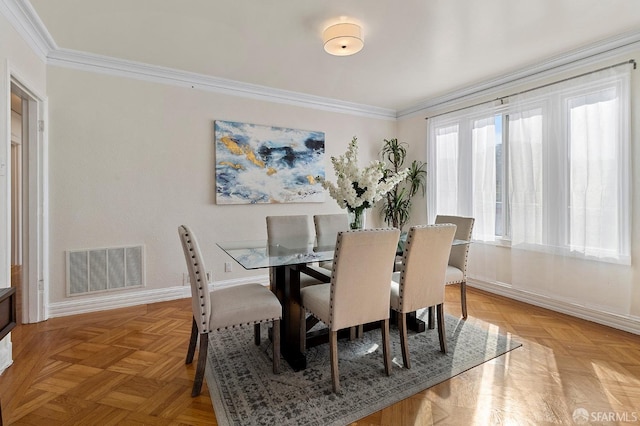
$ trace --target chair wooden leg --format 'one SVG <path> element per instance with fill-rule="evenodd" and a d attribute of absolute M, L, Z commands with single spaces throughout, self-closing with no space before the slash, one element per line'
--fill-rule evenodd
<path fill-rule="evenodd" d="M 463 319 L 467 319 L 467 313 L 466 292 L 466 281 L 462 281 L 460 284 L 461 296 L 461 301 L 462 313 Z"/>
<path fill-rule="evenodd" d="M 435 323 L 434 310 L 433 306 L 429 306 L 431 307 L 428 307 L 428 323 L 427 325 L 428 329 L 434 329 L 435 327 Z"/>
<path fill-rule="evenodd" d="M 273 323 L 273 374 L 279 374 L 280 370 L 280 320 L 274 320 Z"/>
<path fill-rule="evenodd" d="M 338 363 L 337 344 L 337 331 L 330 330 L 329 335 L 331 372 L 333 392 L 338 394 L 340 390 L 339 375 Z"/>
<path fill-rule="evenodd" d="M 201 392 L 201 390 L 204 378 L 204 374 L 206 366 L 207 355 L 208 347 L 208 334 L 203 332 L 200 336 L 200 346 L 198 355 L 198 359 L 192 392 L 192 397 L 198 396 Z"/>
<path fill-rule="evenodd" d="M 192 324 L 192 327 L 190 340 L 186 359 L 185 364 L 191 364 L 193 360 L 198 336 L 198 330 L 196 322 L 194 317 Z"/>
<path fill-rule="evenodd" d="M 382 320 L 382 332 L 383 348 L 384 366 L 386 375 L 389 376 L 391 373 L 391 356 L 390 349 L 389 328 L 389 318 Z"/>
<path fill-rule="evenodd" d="M 410 369 L 411 367 L 410 363 L 410 359 L 408 347 L 407 324 L 406 319 L 406 313 L 398 313 L 399 317 L 399 323 L 398 325 L 400 337 L 402 354 L 403 360 L 403 364 L 405 368 Z"/>
<path fill-rule="evenodd" d="M 447 347 L 446 334 L 444 318 L 444 314 L 443 303 L 437 305 L 437 312 L 438 332 L 441 352 L 447 353 Z"/>
<path fill-rule="evenodd" d="M 356 339 L 357 335 L 357 326 L 354 326 L 349 328 L 349 340 L 352 341 Z"/>
<path fill-rule="evenodd" d="M 254 323 L 254 342 L 256 346 L 259 346 L 260 345 L 261 337 L 260 339 L 261 332 L 260 327 L 260 323 L 256 323 L 255 325 Z"/>

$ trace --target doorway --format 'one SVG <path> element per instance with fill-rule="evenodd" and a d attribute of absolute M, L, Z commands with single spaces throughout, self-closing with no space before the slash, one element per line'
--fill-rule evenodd
<path fill-rule="evenodd" d="M 16 288 L 16 314 L 18 323 L 32 323 L 47 320 L 46 304 L 48 289 L 46 285 L 48 269 L 46 191 L 47 183 L 46 178 L 47 152 L 45 143 L 44 120 L 47 105 L 46 98 L 36 95 L 21 83 L 20 79 L 12 75 L 10 88 L 11 106 L 11 126 L 10 193 L 8 199 L 10 206 L 9 211 L 11 222 L 9 239 L 11 255 L 11 286 Z"/>
<path fill-rule="evenodd" d="M 11 172 L 10 180 L 11 226 L 10 230 L 11 236 L 11 287 L 16 288 L 16 316 L 18 325 L 22 323 L 22 273 L 23 258 L 22 253 L 23 247 L 22 243 L 23 239 L 22 216 L 23 207 L 22 202 L 23 184 L 22 168 L 23 154 L 23 127 L 28 127 L 23 125 L 23 117 L 29 117 L 23 110 L 23 105 L 28 106 L 28 101 L 24 102 L 17 89 L 12 84 L 11 91 Z"/>

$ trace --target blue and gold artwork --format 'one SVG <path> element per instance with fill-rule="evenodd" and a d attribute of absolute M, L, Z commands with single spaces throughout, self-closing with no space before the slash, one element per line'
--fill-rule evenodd
<path fill-rule="evenodd" d="M 325 137 L 323 132 L 301 130 L 227 121 L 216 120 L 214 124 L 216 164 L 216 204 L 296 203 L 324 201 L 324 191 L 321 185 L 316 182 L 315 176 L 324 176 Z"/>

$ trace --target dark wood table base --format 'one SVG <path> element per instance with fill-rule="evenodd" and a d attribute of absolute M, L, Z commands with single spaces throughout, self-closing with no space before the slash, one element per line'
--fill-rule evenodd
<path fill-rule="evenodd" d="M 283 357 L 296 372 L 306 368 L 306 355 L 300 351 L 300 315 L 301 311 L 300 298 L 300 272 L 306 270 L 305 265 L 287 265 L 273 268 L 275 284 L 274 292 L 283 305 L 283 317 L 281 323 L 281 353 Z M 307 333 L 306 346 L 311 347 L 327 343 L 329 338 L 328 329 L 313 330 Z M 424 332 L 427 328 L 425 322 L 417 318 L 415 312 L 407 315 L 408 328 L 415 332 Z M 339 332 L 338 337 L 352 339 L 355 334 L 352 330 L 346 329 Z M 378 322 L 363 325 L 362 330 L 367 331 L 380 327 Z M 395 320 L 395 312 L 391 310 L 391 321 Z M 429 308 L 430 318 L 434 309 Z M 434 323 L 430 320 L 430 324 Z"/>

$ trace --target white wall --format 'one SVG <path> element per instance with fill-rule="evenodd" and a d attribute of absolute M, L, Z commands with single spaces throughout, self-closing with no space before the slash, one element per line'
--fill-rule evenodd
<path fill-rule="evenodd" d="M 10 206 L 9 199 L 11 179 L 10 166 L 10 148 L 11 144 L 10 125 L 10 73 L 18 78 L 32 90 L 42 93 L 46 92 L 46 68 L 44 62 L 36 55 L 16 32 L 3 15 L 0 14 L 0 156 L 0 199 L 4 201 L 0 206 L 0 288 L 9 287 L 11 283 L 10 272 L 11 238 L 9 238 L 10 232 Z M 9 335 L 0 342 L 0 373 L 11 363 L 11 344 Z"/>
<path fill-rule="evenodd" d="M 105 299 L 104 310 L 119 302 L 110 295 L 67 298 L 65 294 L 65 250 L 145 243 L 146 248 L 148 293 L 138 297 L 139 302 L 150 294 L 181 287 L 184 268 L 176 231 L 178 224 L 189 223 L 197 232 L 206 252 L 205 256 L 216 282 L 266 276 L 265 272 L 246 272 L 236 265 L 233 273 L 223 273 L 223 263 L 229 259 L 214 245 L 215 241 L 265 237 L 264 216 L 274 214 L 339 212 L 338 206 L 329 198 L 322 204 L 219 206 L 214 203 L 213 121 L 219 119 L 323 131 L 326 135 L 327 169 L 330 173 L 329 156 L 342 153 L 353 135 L 359 136 L 363 161 L 377 157 L 383 138 L 396 137 L 410 144 L 409 158 L 426 159 L 427 124 L 423 118 L 443 111 L 435 109 L 393 122 L 241 98 L 118 77 L 45 66 L 0 15 L 0 128 L 4 149 L 0 150 L 0 163 L 9 164 L 9 68 L 34 90 L 49 97 L 50 187 L 50 303 L 54 313 L 78 311 L 83 304 L 98 306 L 97 299 Z M 637 271 L 639 242 L 640 190 L 634 188 L 633 204 L 632 267 L 599 264 L 475 243 L 471 248 L 470 273 L 473 284 L 492 291 L 588 317 L 625 328 L 625 321 L 640 330 L 640 278 Z M 0 209 L 0 286 L 9 286 L 9 208 Z M 639 165 L 638 130 L 640 126 L 640 82 L 636 70 L 632 75 L 632 162 Z M 416 199 L 411 223 L 423 223 L 427 220 L 423 201 Z M 0 197 L 7 200 L 9 184 L 6 174 L 0 177 Z M 495 91 L 487 100 L 528 87 L 524 86 Z M 608 60 L 612 63 L 638 56 L 639 51 Z M 368 224 L 380 224 L 377 213 L 371 211 Z M 3 357 L 8 339 L 0 343 L 0 371 Z M 633 182 L 640 182 L 640 170 L 633 167 Z M 127 299 L 138 290 L 119 292 Z"/>
<path fill-rule="evenodd" d="M 582 260 L 578 259 L 520 250 L 480 243 L 473 243 L 470 250 L 468 271 L 471 285 L 490 291 L 635 332 L 640 334 L 640 271 L 638 267 L 640 260 L 640 188 L 636 183 L 640 181 L 640 168 L 633 166 L 640 163 L 640 147 L 638 143 L 640 124 L 640 71 L 635 69 L 632 73 L 632 92 L 631 97 L 632 125 L 631 136 L 633 197 L 632 204 L 632 266 L 626 266 Z M 421 142 L 419 151 L 415 151 L 416 158 L 426 158 L 427 124 L 424 118 L 461 107 L 472 102 L 466 101 L 456 104 L 450 103 L 446 108 L 434 109 L 398 121 L 398 134 Z M 551 79 L 555 81 L 561 78 L 635 58 L 640 59 L 640 50 L 608 59 L 581 69 L 576 69 Z M 473 103 L 511 94 L 546 82 L 540 81 L 523 86 L 498 89 L 482 98 L 473 99 Z"/>
<path fill-rule="evenodd" d="M 265 215 L 341 212 L 329 195 L 325 203 L 273 205 L 215 205 L 213 120 L 227 120 L 321 131 L 325 132 L 327 177 L 334 179 L 329 156 L 342 154 L 353 135 L 359 137 L 362 166 L 378 155 L 383 139 L 395 137 L 396 121 L 380 120 L 235 97 L 197 90 L 50 66 L 48 70 L 50 186 L 50 300 L 53 306 L 52 315 L 64 311 L 64 304 L 81 302 L 84 297 L 67 298 L 65 292 L 65 250 L 140 244 L 146 245 L 147 289 L 164 289 L 182 286 L 182 275 L 186 270 L 177 231 L 179 224 L 189 224 L 198 236 L 207 264 L 216 281 L 236 279 L 249 276 L 266 276 L 267 271 L 244 271 L 235 263 L 233 273 L 224 273 L 224 262 L 231 259 L 215 246 L 216 241 L 266 238 Z M 87 299 L 108 298 L 112 295 L 94 295 Z M 367 223 L 379 223 L 376 217 L 370 216 Z"/>

